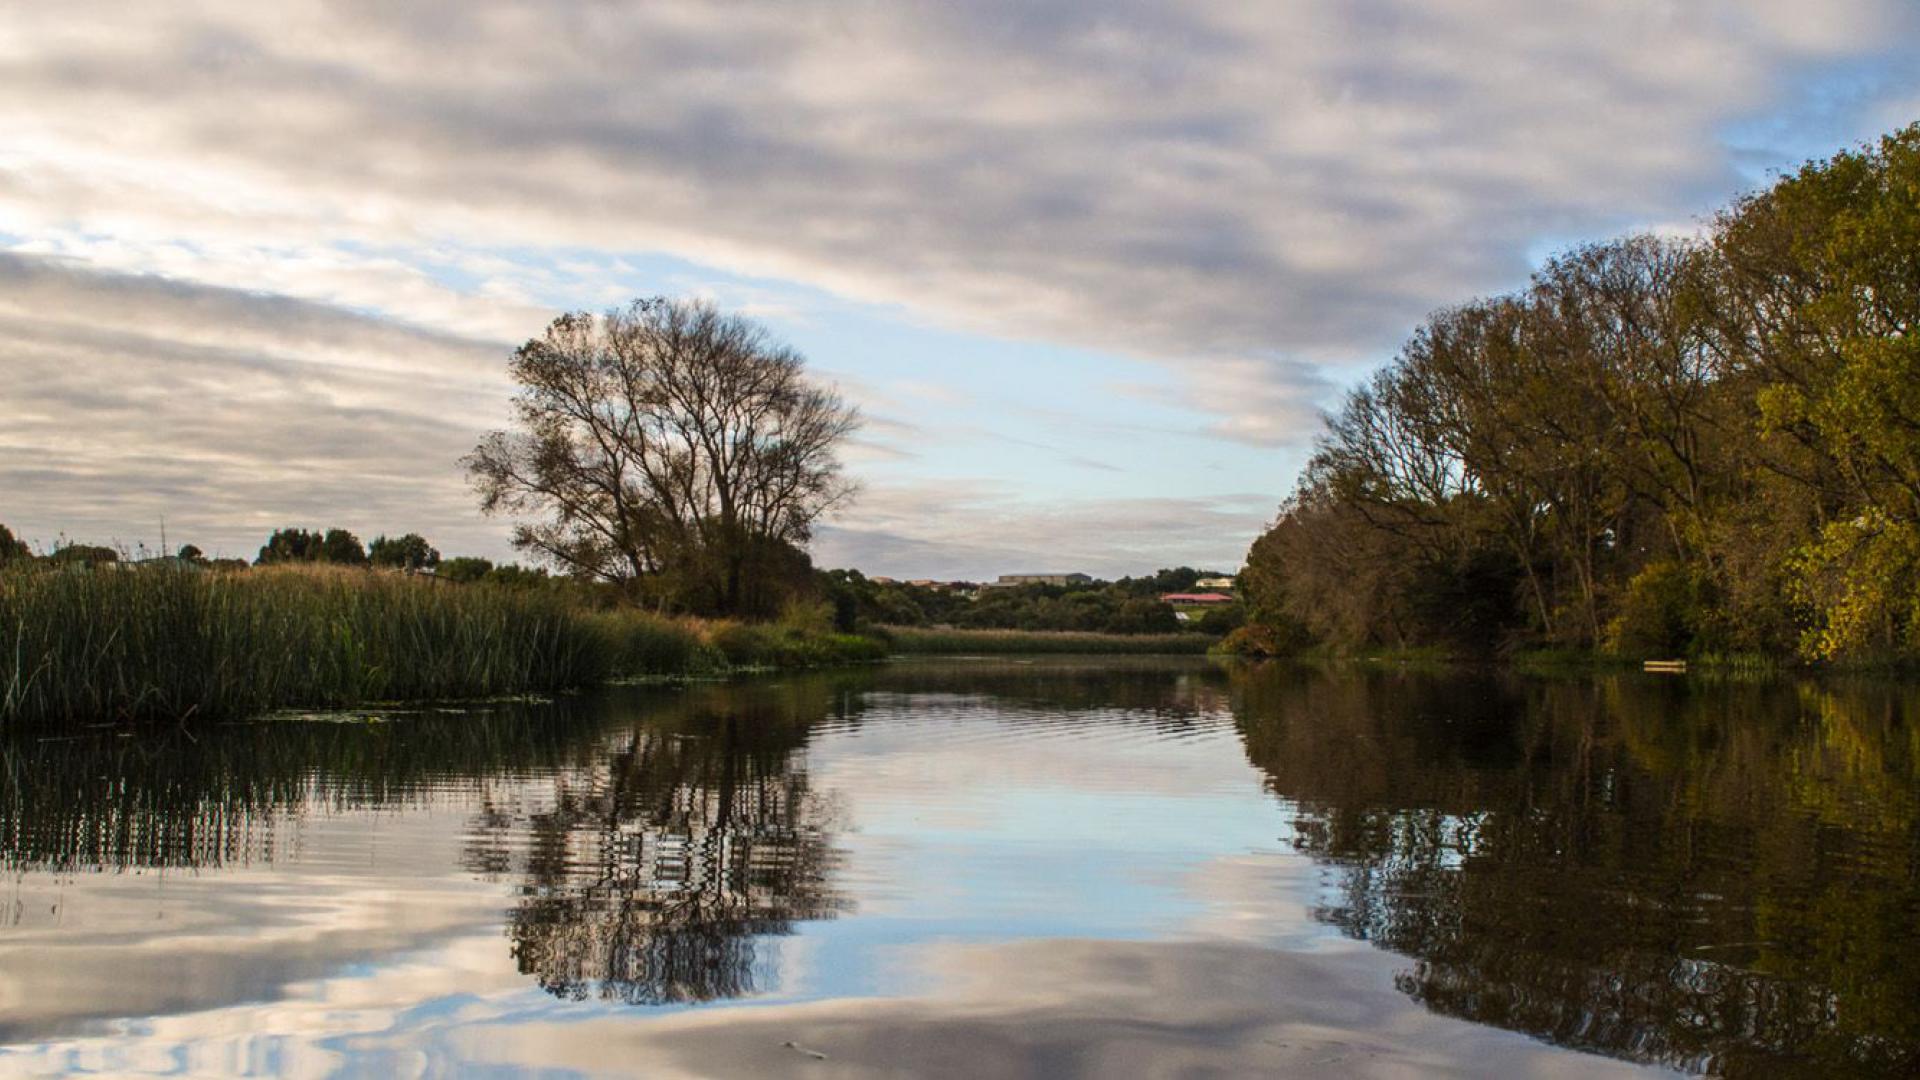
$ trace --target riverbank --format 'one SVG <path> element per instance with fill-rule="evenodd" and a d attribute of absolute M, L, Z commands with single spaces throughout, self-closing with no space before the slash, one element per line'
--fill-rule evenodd
<path fill-rule="evenodd" d="M 1158 634 L 1119 634 L 1088 632 L 950 629 L 889 626 L 881 628 L 896 652 L 909 655 L 1030 654 L 1198 655 L 1207 653 L 1218 639 L 1206 634 L 1192 633 Z"/>
<path fill-rule="evenodd" d="M 633 610 L 595 610 L 551 591 L 450 584 L 366 571 L 291 568 L 222 572 L 183 570 L 41 570 L 0 574 L 0 726 L 229 719 L 284 708 L 319 708 L 570 691 L 624 679 L 714 676 L 737 671 L 882 660 L 889 650 L 881 640 L 805 626 L 671 618 Z"/>
<path fill-rule="evenodd" d="M 1503 653 L 1466 653 L 1433 646 L 1417 646 L 1355 650 L 1317 646 L 1291 651 L 1266 651 L 1248 646 L 1246 636 L 1230 636 L 1215 653 L 1249 660 L 1276 659 L 1309 664 L 1357 663 L 1440 669 L 1452 667 L 1497 667 L 1522 672 L 1557 673 L 1612 673 L 1647 670 L 1651 663 L 1669 664 L 1678 661 L 1681 673 L 1771 677 L 1797 673 L 1913 678 L 1920 675 L 1920 666 L 1905 658 L 1859 658 L 1811 662 L 1795 655 L 1779 656 L 1760 653 L 1702 653 L 1667 656 L 1629 656 L 1606 651 L 1563 648 L 1532 648 Z"/>

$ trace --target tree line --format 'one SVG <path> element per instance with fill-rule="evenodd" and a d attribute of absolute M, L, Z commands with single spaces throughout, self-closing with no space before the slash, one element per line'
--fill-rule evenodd
<path fill-rule="evenodd" d="M 1158 598 L 1168 592 L 1191 592 L 1201 578 L 1221 576 L 1215 572 L 1181 567 L 1158 570 L 1155 574 L 1073 585 L 1034 584 L 984 588 L 970 592 L 872 580 L 856 570 L 834 570 L 823 573 L 820 587 L 835 609 L 837 623 L 847 626 L 883 625 L 887 626 L 1091 632 L 1122 634 L 1159 634 L 1190 630 L 1222 635 L 1242 625 L 1245 610 L 1238 604 L 1226 604 L 1192 613 L 1191 621 L 1180 621 L 1173 607 Z"/>
<path fill-rule="evenodd" d="M 1147 575 L 1069 585 L 1034 584 L 965 591 L 870 578 L 854 569 L 814 570 L 803 560 L 804 577 L 789 577 L 781 586 L 802 608 L 825 607 L 835 630 L 850 633 L 885 626 L 1155 634 L 1188 630 L 1221 636 L 1243 625 L 1246 610 L 1238 602 L 1196 611 L 1184 622 L 1159 597 L 1165 593 L 1194 591 L 1200 579 L 1224 575 L 1190 567 L 1166 568 Z M 252 566 L 322 566 L 430 573 L 441 581 L 514 587 L 552 587 L 595 606 L 617 606 L 629 597 L 621 586 L 579 574 L 551 575 L 546 569 L 470 556 L 445 556 L 420 533 L 381 535 L 366 543 L 346 528 L 283 527 L 273 531 L 252 560 L 208 557 L 192 543 L 157 561 L 210 569 L 244 570 Z M 12 560 L 43 565 L 97 565 L 122 561 L 122 552 L 110 547 L 67 542 L 41 557 L 0 524 L 0 568 Z"/>
<path fill-rule="evenodd" d="M 1250 651 L 1435 646 L 1462 653 L 1557 647 L 1647 655 L 1758 653 L 1826 660 L 1920 656 L 1920 346 L 1912 335 L 1920 303 L 1920 124 L 1796 171 L 1722 209 L 1698 238 L 1635 235 L 1579 247 L 1546 260 L 1523 289 L 1433 313 L 1388 363 L 1335 409 L 1274 525 L 1252 546 L 1242 584 L 1256 618 L 1238 642 Z"/>
<path fill-rule="evenodd" d="M 434 573 L 439 578 L 465 584 L 479 582 L 518 586 L 553 581 L 544 569 L 470 556 L 443 557 L 439 549 L 417 532 L 378 536 L 366 543 L 348 529 L 287 527 L 274 530 L 251 562 L 243 558 L 209 557 L 198 545 L 182 544 L 173 553 L 146 559 L 128 558 L 120 548 L 64 540 L 42 555 L 0 523 L 0 566 L 96 566 L 126 562 L 160 562 L 204 569 L 243 570 L 251 566 L 320 565 Z"/>

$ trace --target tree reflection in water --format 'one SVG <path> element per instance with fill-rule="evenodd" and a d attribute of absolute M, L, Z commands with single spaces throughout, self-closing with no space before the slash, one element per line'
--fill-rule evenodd
<path fill-rule="evenodd" d="M 709 688 L 691 691 L 691 705 L 613 734 L 590 766 L 553 774 L 551 804 L 519 814 L 490 805 L 475 828 L 469 863 L 476 870 L 521 877 L 521 899 L 511 914 L 508 930 L 518 967 L 551 993 L 574 1000 L 594 996 L 637 1004 L 696 1002 L 749 995 L 769 977 L 760 938 L 791 933 L 794 922 L 832 918 L 849 905 L 830 885 L 837 858 L 830 842 L 832 804 L 811 790 L 797 754 L 813 721 L 831 710 L 830 684 L 809 682 L 771 689 Z M 524 857 L 517 868 L 510 853 L 514 837 L 524 837 Z"/>
<path fill-rule="evenodd" d="M 11 871 L 112 872 L 171 869 L 209 870 L 274 862 L 285 855 L 298 821 L 313 815 L 376 808 L 397 809 L 427 805 L 502 777 L 549 770 L 584 762 L 595 748 L 591 735 L 606 714 L 596 706 L 565 700 L 545 704 L 503 703 L 471 707 L 449 716 L 444 710 L 395 710 L 381 722 L 345 722 L 365 718 L 344 716 L 321 721 L 285 719 L 221 725 L 195 733 L 183 727 L 128 731 L 104 726 L 69 735 L 28 730 L 0 733 L 0 867 Z"/>
<path fill-rule="evenodd" d="M 495 705 L 459 711 L 404 710 L 387 723 L 273 721 L 224 726 L 209 737 L 173 729 L 128 735 L 106 728 L 70 738 L 14 732 L 0 743 L 0 868 L 14 872 L 208 870 L 270 864 L 295 854 L 301 823 L 319 814 L 451 805 L 474 807 L 462 862 L 473 873 L 519 881 L 521 898 L 507 926 L 515 959 L 544 988 L 569 998 L 596 995 L 637 1003 L 697 1001 L 748 994 L 764 982 L 755 939 L 788 933 L 798 920 L 830 918 L 849 906 L 832 888 L 831 803 L 811 791 L 797 755 L 813 724 L 847 712 L 865 676 L 854 672 L 784 682 L 621 693 L 535 705 Z"/>
<path fill-rule="evenodd" d="M 640 1003 L 705 1001 L 769 989 L 773 937 L 846 910 L 833 836 L 840 814 L 807 780 L 802 749 L 818 727 L 950 714 L 1104 737 L 1117 722 L 1177 735 L 1204 730 L 1229 706 L 1249 757 L 1294 818 L 1294 842 L 1335 878 L 1317 916 L 1340 931 L 1407 957 L 1399 988 L 1431 1010 L 1625 1058 L 1740 1075 L 1916 1073 L 1920 1058 L 1920 690 L 1879 685 L 1747 684 L 1641 678 L 1560 679 L 1177 665 L 1113 661 L 923 665 L 439 714 L 429 711 L 392 724 L 253 724 L 186 733 L 0 739 L 0 867 L 17 872 L 227 867 L 288 857 L 304 819 L 339 811 L 451 804 L 466 813 L 462 865 L 517 890 L 507 929 L 516 964 L 554 994 Z"/>
<path fill-rule="evenodd" d="M 1436 1011 L 1630 1059 L 1727 1074 L 1899 1072 L 1920 1067 L 1919 852 L 1916 693 L 1887 687 L 1739 686 L 1623 678 L 1559 681 L 1264 670 L 1235 675 L 1235 711 L 1252 761 L 1267 773 L 1272 790 L 1296 809 L 1296 846 L 1338 868 L 1334 898 L 1316 914 L 1345 933 L 1414 959 L 1398 986 Z"/>

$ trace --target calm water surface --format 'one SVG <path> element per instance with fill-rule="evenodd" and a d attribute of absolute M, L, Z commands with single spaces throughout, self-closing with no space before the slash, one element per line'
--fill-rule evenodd
<path fill-rule="evenodd" d="M 279 720 L 166 735 L 17 738 L 0 749 L 0 1073 L 391 1075 L 1191 1076 L 1284 1072 L 1320 1075 L 1907 1074 L 1920 1068 L 1920 694 L 1892 687 L 1217 667 L 1201 660 L 914 661 L 876 669 L 684 689 L 632 689 L 557 703 L 392 715 L 376 723 Z"/>

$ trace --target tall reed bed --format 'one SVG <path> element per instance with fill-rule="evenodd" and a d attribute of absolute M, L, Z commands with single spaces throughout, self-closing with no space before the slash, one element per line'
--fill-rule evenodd
<path fill-rule="evenodd" d="M 233 573 L 139 568 L 16 572 L 0 576 L 0 722 L 45 722 L 231 716 L 288 706 L 334 706 L 370 701 L 490 696 L 584 686 L 605 677 L 610 659 L 606 642 L 564 604 L 539 594 L 435 586 L 394 576 L 352 571 L 268 570 Z"/>
<path fill-rule="evenodd" d="M 937 629 L 913 627 L 888 627 L 885 631 L 897 652 L 907 654 L 1005 654 L 1028 653 L 1070 654 L 1204 654 L 1217 639 L 1209 635 L 1194 633 L 1152 634 L 1133 635 L 1085 632 L 1000 630 L 996 629 Z"/>
<path fill-rule="evenodd" d="M 46 724 L 242 716 L 285 707 L 335 707 L 372 702 L 470 698 L 582 688 L 623 676 L 673 676 L 718 673 L 733 667 L 836 662 L 868 658 L 845 644 L 767 631 L 781 646 L 767 653 L 742 647 L 729 623 L 706 624 L 631 611 L 593 612 L 550 592 L 441 584 L 364 571 L 299 568 L 228 573 L 145 567 L 128 569 L 34 570 L 0 573 L 0 724 Z"/>

